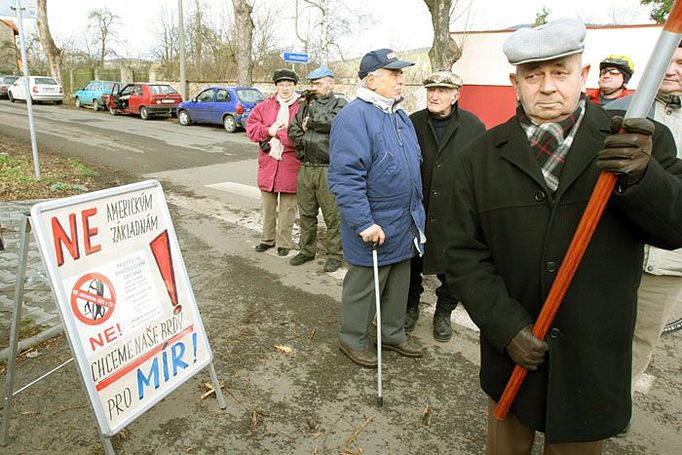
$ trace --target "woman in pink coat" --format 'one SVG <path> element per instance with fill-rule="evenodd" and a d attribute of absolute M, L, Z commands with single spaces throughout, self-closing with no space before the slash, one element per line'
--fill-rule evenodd
<path fill-rule="evenodd" d="M 258 172 L 257 184 L 261 192 L 261 211 L 263 228 L 260 242 L 255 248 L 258 253 L 276 246 L 278 255 L 287 256 L 292 246 L 292 231 L 297 203 L 296 199 L 297 179 L 300 162 L 296 157 L 294 143 L 289 139 L 287 130 L 299 108 L 298 96 L 295 90 L 298 78 L 295 72 L 287 69 L 279 69 L 274 72 L 273 79 L 275 84 L 276 94 L 256 106 L 247 120 L 246 133 L 251 141 L 259 143 Z"/>

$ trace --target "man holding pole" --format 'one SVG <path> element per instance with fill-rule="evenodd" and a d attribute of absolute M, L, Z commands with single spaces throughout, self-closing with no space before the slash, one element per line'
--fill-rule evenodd
<path fill-rule="evenodd" d="M 405 334 L 404 328 L 411 259 L 417 252 L 423 251 L 424 212 L 420 168 L 421 157 L 414 129 L 407 115 L 399 106 L 405 79 L 402 70 L 414 63 L 401 61 L 391 49 L 380 49 L 368 53 L 362 58 L 358 75 L 361 80 L 356 99 L 343 108 L 332 124 L 330 139 L 330 162 L 328 180 L 331 192 L 335 194 L 341 217 L 341 237 L 345 259 L 350 265 L 342 285 L 342 316 L 339 338 L 339 349 L 355 363 L 365 367 L 376 368 L 378 361 L 368 334 L 375 311 L 372 247 L 377 244 L 378 268 L 382 321 L 381 328 L 383 347 L 408 357 L 422 357 L 422 348 Z"/>
<path fill-rule="evenodd" d="M 682 162 L 675 159 L 675 144 L 668 129 L 644 119 L 613 119 L 581 94 L 590 66 L 581 64 L 586 28 L 576 19 L 563 19 L 535 29 L 518 29 L 504 44 L 505 55 L 517 71 L 509 75 L 519 102 L 515 117 L 479 137 L 458 156 L 451 196 L 453 200 L 446 254 L 448 265 L 447 277 L 481 332 L 481 387 L 489 397 L 488 454 L 530 454 L 536 431 L 545 432 L 545 454 L 601 454 L 604 440 L 622 431 L 629 422 L 631 409 L 630 386 L 631 347 L 644 242 L 671 249 L 682 245 Z M 558 271 L 601 169 L 617 174 L 619 181 L 545 340 L 537 340 L 530 331 Z M 516 364 L 530 370 L 505 420 L 497 421 L 492 413 Z"/>

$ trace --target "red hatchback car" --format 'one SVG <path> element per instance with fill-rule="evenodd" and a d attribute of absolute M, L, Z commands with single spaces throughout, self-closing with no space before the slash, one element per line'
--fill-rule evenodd
<path fill-rule="evenodd" d="M 183 101 L 182 96 L 171 86 L 166 84 L 134 83 L 123 85 L 115 82 L 111 94 L 103 98 L 109 111 L 112 115 L 123 114 L 139 114 L 143 120 L 149 120 L 152 116 L 163 115 L 171 115 L 175 114 L 178 104 Z"/>

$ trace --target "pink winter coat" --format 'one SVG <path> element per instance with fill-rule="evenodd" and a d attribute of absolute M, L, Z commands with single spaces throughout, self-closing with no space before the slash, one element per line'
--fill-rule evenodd
<path fill-rule="evenodd" d="M 283 128 L 278 131 L 277 137 L 285 148 L 281 160 L 275 160 L 259 148 L 257 184 L 260 190 L 270 192 L 297 193 L 297 177 L 301 162 L 296 158 L 294 143 L 288 138 L 287 128 Z M 246 123 L 246 134 L 253 143 L 271 140 L 268 129 L 276 120 L 279 109 L 279 104 L 274 96 L 258 104 L 251 113 Z M 299 108 L 298 100 L 289 107 L 289 125 L 293 122 L 294 117 Z"/>

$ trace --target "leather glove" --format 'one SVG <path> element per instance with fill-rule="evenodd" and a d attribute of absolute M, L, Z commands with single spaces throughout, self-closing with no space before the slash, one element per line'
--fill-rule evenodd
<path fill-rule="evenodd" d="M 507 352 L 515 363 L 531 371 L 535 371 L 544 361 L 545 352 L 549 349 L 547 343 L 536 338 L 532 333 L 532 325 L 528 325 L 522 329 L 514 336 L 506 347 Z"/>
<path fill-rule="evenodd" d="M 652 121 L 642 118 L 634 118 L 624 119 L 618 115 L 611 119 L 611 128 L 612 134 L 605 139 L 604 143 L 605 149 L 598 152 L 596 164 L 599 169 L 619 174 L 619 184 L 625 188 L 636 184 L 642 179 L 651 158 L 652 148 L 652 135 L 655 128 Z M 621 126 L 624 131 L 619 133 Z"/>

